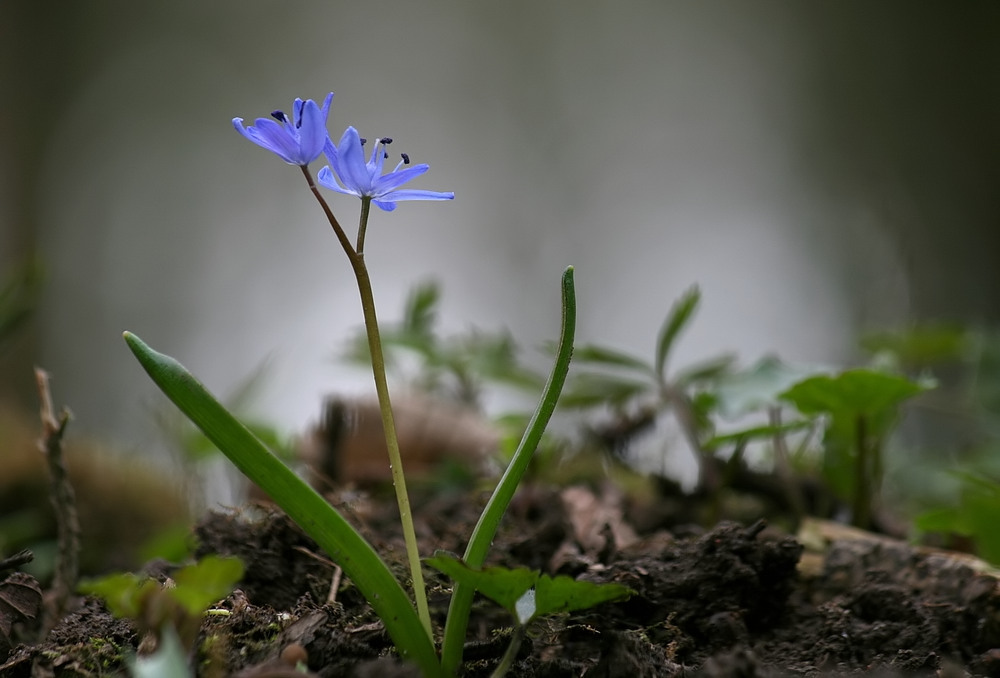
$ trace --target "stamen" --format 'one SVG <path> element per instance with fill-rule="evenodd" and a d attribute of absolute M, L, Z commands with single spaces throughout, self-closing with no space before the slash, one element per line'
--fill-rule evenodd
<path fill-rule="evenodd" d="M 360 143 L 363 147 L 367 142 L 368 140 L 365 138 L 360 138 Z"/>
<path fill-rule="evenodd" d="M 288 119 L 284 112 L 280 110 L 276 110 L 271 113 L 271 116 L 280 122 L 287 123 Z"/>
<path fill-rule="evenodd" d="M 393 139 L 389 137 L 385 137 L 381 139 L 381 143 L 384 145 L 388 145 L 392 143 Z"/>
<path fill-rule="evenodd" d="M 406 153 L 401 153 L 401 157 L 403 161 L 403 164 L 409 165 L 410 163 L 410 159 L 408 154 Z"/>

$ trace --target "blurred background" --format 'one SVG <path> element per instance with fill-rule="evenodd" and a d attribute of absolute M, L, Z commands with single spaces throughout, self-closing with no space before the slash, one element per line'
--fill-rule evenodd
<path fill-rule="evenodd" d="M 0 273 L 5 281 L 36 260 L 44 272 L 34 313 L 0 352 L 0 400 L 29 412 L 37 406 L 31 366 L 51 371 L 55 400 L 75 412 L 72 430 L 141 450 L 157 437 L 152 411 L 165 405 L 120 338 L 125 328 L 185 363 L 215 392 L 226 395 L 266 363 L 254 410 L 290 433 L 317 419 L 324 393 L 368 393 L 370 376 L 335 359 L 362 316 L 350 268 L 298 172 L 233 132 L 231 117 L 253 118 L 335 91 L 329 126 L 334 139 L 350 124 L 367 137 L 393 136 L 393 149 L 432 167 L 414 187 L 456 192 L 452 203 L 404 203 L 392 214 L 376 212 L 370 223 L 366 254 L 382 319 L 395 320 L 411 285 L 432 278 L 442 285 L 442 329 L 506 328 L 529 349 L 557 336 L 559 277 L 565 265 L 576 265 L 580 310 L 578 338 L 650 355 L 663 314 L 682 291 L 695 282 L 703 289 L 702 309 L 676 352 L 679 363 L 735 350 L 746 363 L 773 352 L 792 362 L 847 364 L 855 359 L 860 330 L 930 319 L 991 324 L 1000 314 L 1000 6 L 996 3 L 653 1 L 624 3 L 395 1 L 286 3 L 164 2 L 43 3 L 7 0 L 0 13 Z M 342 223 L 356 223 L 357 200 L 330 195 Z"/>

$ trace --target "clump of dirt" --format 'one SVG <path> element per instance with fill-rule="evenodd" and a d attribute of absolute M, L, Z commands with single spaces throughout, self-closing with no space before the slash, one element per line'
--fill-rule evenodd
<path fill-rule="evenodd" d="M 637 592 L 629 600 L 534 622 L 510 675 L 536 678 L 557 676 L 614 677 L 674 676 L 961 675 L 1000 676 L 1000 589 L 993 575 L 979 571 L 973 562 L 860 533 L 840 533 L 819 522 L 796 538 L 759 523 L 722 523 L 710 530 L 644 524 L 639 531 L 619 493 L 577 487 L 560 490 L 537 487 L 522 487 L 504 521 L 492 551 L 492 563 L 529 566 L 599 582 L 622 582 Z M 278 510 L 262 507 L 236 512 L 208 514 L 195 529 L 200 552 L 239 555 L 247 567 L 242 583 L 224 604 L 229 613 L 206 617 L 196 648 L 199 676 L 282 676 L 282 653 L 301 653 L 312 674 L 320 676 L 418 676 L 415 668 L 398 661 L 381 624 L 353 586 L 300 529 Z M 122 658 L 143 641 L 128 621 L 113 619 L 91 598 L 36 645 L 21 644 L 0 660 L 0 676 L 95 676 L 122 671 Z M 487 497 L 479 492 L 414 495 L 422 553 L 442 548 L 459 553 Z M 395 506 L 389 496 L 344 492 L 330 498 L 401 575 L 406 571 Z M 505 648 L 511 620 L 493 604 L 479 600 L 470 623 L 464 676 L 489 676 Z M 434 624 L 443 625 L 450 584 L 435 572 L 427 571 Z"/>

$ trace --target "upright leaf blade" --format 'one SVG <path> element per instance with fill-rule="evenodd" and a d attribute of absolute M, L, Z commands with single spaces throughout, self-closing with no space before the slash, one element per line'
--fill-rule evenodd
<path fill-rule="evenodd" d="M 672 307 L 661 329 L 657 342 L 655 367 L 656 373 L 662 378 L 666 378 L 664 373 L 666 362 L 674 342 L 679 334 L 690 320 L 700 301 L 700 291 L 697 286 L 693 286 L 684 293 Z"/>
<path fill-rule="evenodd" d="M 502 517 L 506 510 L 554 411 L 567 376 L 572 356 L 576 322 L 576 305 L 573 268 L 569 266 L 562 276 L 562 306 L 561 333 L 555 362 L 536 409 L 518 447 L 478 521 L 465 553 L 465 562 L 474 568 L 482 565 Z M 457 583 L 452 595 L 443 639 L 441 661 L 442 670 L 447 675 L 455 675 L 461 662 L 466 630 L 474 592 L 473 588 Z"/>

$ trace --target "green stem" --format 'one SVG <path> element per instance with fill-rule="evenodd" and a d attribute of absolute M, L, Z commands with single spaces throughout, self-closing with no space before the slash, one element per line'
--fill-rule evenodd
<path fill-rule="evenodd" d="M 471 537 L 464 556 L 465 563 L 474 569 L 482 566 L 500 522 L 529 463 L 555 408 L 567 375 L 572 355 L 576 318 L 576 307 L 573 268 L 569 266 L 562 276 L 562 314 L 561 333 L 556 359 L 540 401 L 510 462 L 480 517 Z M 444 675 L 451 676 L 456 675 L 462 659 L 466 631 L 474 593 L 473 587 L 456 582 L 450 604 L 442 643 L 441 662 Z"/>
<path fill-rule="evenodd" d="M 433 632 L 417 543 L 388 388 L 374 299 L 370 278 L 363 256 L 364 239 L 371 200 L 362 198 L 361 220 L 359 225 L 357 250 L 353 247 L 328 204 L 318 190 L 308 169 L 303 165 L 302 171 L 314 196 L 320 204 L 345 252 L 350 262 L 358 284 L 377 394 L 391 470 L 411 574 L 416 605 L 419 618 L 429 638 L 433 638 Z"/>
<path fill-rule="evenodd" d="M 385 372 L 384 360 L 370 279 L 363 258 L 356 256 L 351 258 L 360 291 L 373 371 L 392 475 L 412 579 L 418 614 L 429 637 L 433 635 L 421 564 L 411 511 Z"/>
<path fill-rule="evenodd" d="M 523 625 L 517 623 L 512 633 L 510 643 L 500 662 L 491 675 L 491 678 L 503 678 L 508 672 L 512 666 L 522 643 L 525 633 L 525 629 Z"/>
<path fill-rule="evenodd" d="M 365 239 L 368 219 L 370 210 L 371 199 L 364 197 L 361 199 L 362 203 L 357 240 L 356 252 L 363 257 L 364 251 Z"/>

